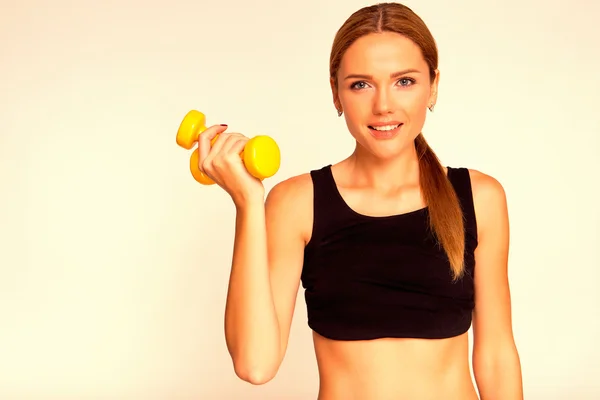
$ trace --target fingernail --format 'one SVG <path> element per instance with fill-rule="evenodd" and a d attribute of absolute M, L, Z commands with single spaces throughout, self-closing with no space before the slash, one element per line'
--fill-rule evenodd
<path fill-rule="evenodd" d="M 229 126 L 226 124 L 220 124 L 220 126 Z"/>

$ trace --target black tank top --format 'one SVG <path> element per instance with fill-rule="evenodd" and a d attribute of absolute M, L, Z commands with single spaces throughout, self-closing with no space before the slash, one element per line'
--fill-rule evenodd
<path fill-rule="evenodd" d="M 448 168 L 448 177 L 458 195 L 465 218 L 465 273 L 461 279 L 454 282 L 447 257 L 430 232 L 427 207 L 398 215 L 379 217 L 362 215 L 351 209 L 339 194 L 329 165 L 311 172 L 314 190 L 314 216 L 312 236 L 304 251 L 304 262 L 301 280 L 305 293 L 309 327 L 322 336 L 338 340 L 366 340 L 386 337 L 401 338 L 447 338 L 466 332 L 470 328 L 474 301 L 474 251 L 477 246 L 477 233 L 469 171 L 465 168 Z"/>

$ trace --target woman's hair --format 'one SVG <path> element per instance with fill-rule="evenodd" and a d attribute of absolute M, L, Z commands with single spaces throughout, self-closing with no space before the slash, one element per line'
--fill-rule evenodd
<path fill-rule="evenodd" d="M 429 220 L 431 229 L 447 255 L 450 263 L 454 279 L 458 279 L 464 272 L 464 251 L 465 243 L 463 215 L 458 198 L 438 158 L 426 141 L 421 132 L 415 140 L 415 146 L 419 159 L 420 185 L 430 216 Z M 337 73 L 344 53 L 352 43 L 362 36 L 373 33 L 395 32 L 411 40 L 420 47 L 423 56 L 429 68 L 431 82 L 435 77 L 435 72 L 438 66 L 438 54 L 435 40 L 422 19 L 406 6 L 396 3 L 381 3 L 360 9 L 351 15 L 337 32 L 333 44 L 330 59 L 330 74 L 336 88 L 338 84 Z"/>

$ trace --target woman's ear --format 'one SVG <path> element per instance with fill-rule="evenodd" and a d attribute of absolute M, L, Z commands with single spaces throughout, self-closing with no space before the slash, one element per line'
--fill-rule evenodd
<path fill-rule="evenodd" d="M 333 102 L 335 107 L 338 111 L 342 111 L 341 106 L 339 99 L 337 86 L 334 78 L 332 76 L 330 79 L 330 85 L 332 93 Z"/>
<path fill-rule="evenodd" d="M 435 70 L 435 75 L 431 83 L 430 91 L 430 95 L 428 104 L 433 104 L 434 106 L 437 102 L 438 96 L 438 89 L 440 76 L 440 72 L 439 70 Z"/>

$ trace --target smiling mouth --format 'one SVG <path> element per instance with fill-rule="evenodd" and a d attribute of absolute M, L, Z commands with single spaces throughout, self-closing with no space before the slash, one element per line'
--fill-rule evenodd
<path fill-rule="evenodd" d="M 369 130 L 372 136 L 376 139 L 380 140 L 392 139 L 398 135 L 404 123 L 398 123 L 400 124 L 381 125 L 375 126 L 369 125 Z"/>
<path fill-rule="evenodd" d="M 399 123 L 401 124 L 390 125 L 378 126 L 369 126 L 369 128 L 374 130 L 383 132 L 390 131 L 391 131 L 401 126 L 403 124 Z"/>

